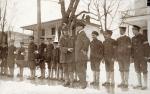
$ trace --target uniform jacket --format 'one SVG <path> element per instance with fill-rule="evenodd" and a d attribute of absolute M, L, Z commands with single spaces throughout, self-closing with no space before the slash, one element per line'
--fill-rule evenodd
<path fill-rule="evenodd" d="M 104 59 L 116 59 L 116 52 L 115 54 L 116 50 L 116 41 L 114 39 L 110 38 L 106 39 L 103 43 L 104 47 Z"/>
<path fill-rule="evenodd" d="M 20 47 L 18 50 L 17 57 L 16 55 L 16 60 L 24 60 L 25 54 L 25 48 L 24 47 Z"/>
<path fill-rule="evenodd" d="M 93 39 L 90 44 L 90 58 L 91 62 L 100 62 L 100 60 L 102 60 L 104 52 L 103 53 L 104 49 L 103 45 L 101 41 L 97 39 Z"/>
<path fill-rule="evenodd" d="M 39 51 L 38 56 L 37 58 L 41 60 L 45 60 L 45 57 L 46 45 L 45 43 L 41 43 L 38 48 L 38 53 Z"/>
<path fill-rule="evenodd" d="M 36 57 L 35 51 L 37 51 L 37 45 L 33 42 L 29 44 L 28 47 L 28 59 L 29 61 L 33 61 L 37 58 Z"/>
<path fill-rule="evenodd" d="M 134 60 L 143 60 L 145 56 L 144 55 L 144 47 L 143 46 L 144 42 L 144 38 L 142 34 L 140 34 L 138 35 L 133 37 L 132 40 L 132 56 Z"/>
<path fill-rule="evenodd" d="M 84 54 L 83 51 L 87 53 L 88 52 L 89 44 L 90 46 L 90 41 L 88 37 L 86 35 L 84 31 L 81 31 L 78 35 L 77 33 L 77 37 L 75 43 L 75 61 L 78 62 L 83 61 L 87 61 L 88 59 L 88 58 L 87 54 Z"/>
<path fill-rule="evenodd" d="M 124 35 L 126 36 L 123 36 L 117 39 L 117 59 L 120 60 L 125 60 L 129 61 L 131 56 L 131 40 L 128 36 Z"/>
<path fill-rule="evenodd" d="M 48 44 L 46 48 L 46 58 L 49 62 L 50 61 L 52 60 L 54 47 L 53 44 Z"/>
<path fill-rule="evenodd" d="M 62 36 L 60 39 L 59 43 L 60 45 L 60 63 L 72 63 L 73 62 L 73 58 L 74 50 L 73 52 L 69 52 L 68 49 L 69 48 L 74 48 L 73 45 L 73 39 L 71 37 L 67 36 Z"/>
<path fill-rule="evenodd" d="M 53 56 L 52 61 L 55 63 L 59 63 L 60 61 L 60 50 L 57 46 L 57 48 L 54 48 L 53 51 Z"/>

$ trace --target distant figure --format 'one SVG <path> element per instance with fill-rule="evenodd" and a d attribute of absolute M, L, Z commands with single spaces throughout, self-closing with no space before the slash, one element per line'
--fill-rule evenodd
<path fill-rule="evenodd" d="M 47 43 L 46 54 L 46 59 L 48 66 L 48 78 L 49 80 L 52 76 L 51 67 L 52 69 L 53 59 L 53 51 L 54 49 L 53 42 L 52 38 L 47 38 L 48 44 Z"/>
<path fill-rule="evenodd" d="M 138 84 L 135 86 L 133 87 L 136 89 L 147 89 L 147 82 L 148 84 L 147 79 L 147 71 L 148 73 L 147 68 L 147 57 L 149 57 L 145 55 L 147 54 L 143 53 L 147 51 L 150 50 L 145 48 L 144 49 L 145 45 L 146 42 L 144 37 L 140 32 L 140 27 L 136 26 L 132 26 L 134 27 L 132 29 L 135 36 L 132 38 L 132 57 L 134 61 L 134 64 L 135 70 L 137 74 Z M 143 85 L 142 82 L 141 78 L 142 80 L 141 76 L 143 72 L 143 83 L 144 81 Z"/>
<path fill-rule="evenodd" d="M 99 34 L 97 31 L 93 31 L 92 33 L 92 37 L 93 39 L 90 44 L 90 54 L 91 68 L 93 72 L 93 77 L 94 79 L 92 83 L 90 84 L 95 85 L 99 85 L 99 81 L 100 69 L 100 64 L 103 58 L 103 52 L 104 48 L 102 42 L 96 38 L 100 35 Z"/>
<path fill-rule="evenodd" d="M 9 73 L 11 73 L 7 76 L 11 77 L 15 76 L 14 75 L 15 61 L 16 49 L 16 47 L 14 45 L 14 40 L 10 40 L 10 46 L 8 46 L 8 54 L 7 61 L 7 65 L 9 69 Z"/>
<path fill-rule="evenodd" d="M 32 80 L 36 79 L 35 78 L 35 74 L 36 62 L 36 56 L 37 50 L 37 46 L 34 42 L 34 37 L 32 36 L 29 37 L 30 41 L 29 39 L 30 42 L 28 46 L 28 60 L 30 71 L 31 74 L 29 79 Z"/>
<path fill-rule="evenodd" d="M 101 85 L 105 86 L 114 86 L 115 85 L 114 78 L 114 62 L 116 57 L 115 56 L 116 45 L 116 41 L 115 40 L 111 38 L 112 34 L 112 31 L 111 30 L 107 30 L 107 32 L 106 30 L 104 34 L 105 40 L 103 43 L 104 47 L 104 59 L 105 63 L 106 75 L 106 82 Z"/>
<path fill-rule="evenodd" d="M 8 74 L 7 60 L 8 50 L 8 45 L 6 43 L 2 43 L 1 48 L 1 61 L 2 59 L 1 64 L 1 74 L 7 76 Z"/>
<path fill-rule="evenodd" d="M 57 66 L 60 61 L 60 51 L 59 47 L 58 42 L 54 42 L 53 56 L 52 70 L 52 79 L 57 79 Z"/>
<path fill-rule="evenodd" d="M 48 46 L 44 43 L 44 39 L 42 36 L 40 39 L 40 44 L 38 48 L 38 59 L 37 57 L 38 61 L 38 65 L 40 66 L 41 76 L 38 78 L 43 79 L 45 78 L 45 58 L 46 46 Z"/>
<path fill-rule="evenodd" d="M 85 25 L 85 24 L 81 22 L 77 22 L 76 25 L 77 37 L 75 43 L 75 58 L 76 68 L 77 74 L 79 78 L 81 88 L 84 89 L 87 87 L 86 77 L 86 73 L 87 65 L 88 58 L 87 54 L 90 43 L 90 41 L 86 34 L 85 33 L 83 29 L 84 29 Z"/>
<path fill-rule="evenodd" d="M 18 50 L 17 49 L 16 62 L 17 66 L 20 68 L 20 72 L 18 76 L 21 77 L 23 77 L 23 70 L 26 64 L 25 59 L 25 51 L 24 42 L 20 42 L 20 46 Z"/>
<path fill-rule="evenodd" d="M 130 37 L 129 37 L 125 35 L 126 29 L 126 27 L 119 27 L 120 31 L 120 35 L 121 35 L 117 40 L 117 60 L 119 65 L 119 69 L 121 77 L 121 81 L 122 80 L 120 84 L 119 83 L 118 87 L 122 87 L 127 88 L 128 86 L 129 72 L 130 65 L 131 53 L 131 41 Z"/>

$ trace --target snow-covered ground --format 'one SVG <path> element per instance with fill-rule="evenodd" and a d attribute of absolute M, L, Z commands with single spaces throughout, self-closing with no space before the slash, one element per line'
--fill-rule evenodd
<path fill-rule="evenodd" d="M 150 77 L 150 73 L 148 73 L 148 86 L 149 88 L 146 90 L 136 90 L 131 87 L 136 84 L 137 78 L 136 80 L 136 75 L 135 73 L 133 64 L 131 64 L 130 70 L 129 85 L 130 83 L 129 89 L 121 89 L 117 87 L 117 83 L 118 85 L 120 82 L 120 74 L 118 70 L 118 64 L 115 64 L 115 78 L 116 86 L 113 88 L 106 88 L 101 86 L 101 85 L 105 80 L 105 68 L 104 64 L 101 64 L 101 68 L 100 77 L 101 75 L 100 82 L 101 82 L 99 87 L 95 87 L 88 85 L 89 86 L 85 89 L 80 89 L 76 88 L 76 89 L 64 87 L 62 86 L 62 82 L 53 81 L 47 80 L 42 80 L 36 79 L 35 81 L 31 81 L 26 79 L 29 75 L 29 70 L 27 69 L 25 69 L 24 77 L 25 76 L 23 80 L 18 79 L 20 78 L 14 77 L 13 79 L 4 77 L 5 76 L 0 76 L 0 94 L 150 94 Z M 90 69 L 90 64 L 88 63 L 87 77 L 87 81 L 90 82 L 91 82 L 93 78 L 92 77 L 92 73 Z M 15 71 L 15 75 L 17 74 L 19 70 L 17 68 Z M 40 75 L 38 69 L 37 74 L 38 75 Z M 148 69 L 150 72 L 150 68 Z M 150 62 L 149 65 L 150 66 Z"/>

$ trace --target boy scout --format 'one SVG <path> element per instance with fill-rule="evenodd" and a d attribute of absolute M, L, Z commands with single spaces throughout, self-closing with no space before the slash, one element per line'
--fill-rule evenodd
<path fill-rule="evenodd" d="M 47 38 L 48 44 L 47 45 L 46 52 L 46 56 L 48 67 L 48 79 L 52 78 L 51 77 L 51 72 L 52 64 L 53 50 L 54 48 L 52 38 Z"/>
<path fill-rule="evenodd" d="M 132 29 L 135 36 L 132 38 L 132 58 L 133 56 L 135 70 L 137 74 L 138 84 L 133 88 L 138 89 L 136 88 L 146 89 L 147 87 L 147 61 L 145 60 L 146 56 L 145 57 L 144 51 L 145 47 L 144 49 L 144 44 L 145 42 L 144 37 L 140 32 L 140 27 L 136 26 L 133 26 L 133 29 Z M 142 86 L 141 75 L 143 73 L 144 82 Z"/>
<path fill-rule="evenodd" d="M 103 58 L 103 45 L 101 41 L 97 39 L 97 36 L 100 34 L 96 31 L 93 31 L 92 33 L 92 37 L 93 39 L 90 44 L 90 54 L 91 68 L 93 72 L 93 76 L 94 80 L 91 84 L 99 85 L 99 81 L 100 69 L 100 63 Z"/>
<path fill-rule="evenodd" d="M 28 61 L 31 75 L 29 79 L 33 80 L 34 78 L 35 80 L 35 74 L 36 62 L 35 58 L 36 59 L 37 46 L 34 42 L 34 37 L 32 36 L 29 37 L 30 41 L 29 39 L 30 42 L 28 46 Z"/>
<path fill-rule="evenodd" d="M 114 63 L 115 55 L 116 45 L 116 41 L 115 40 L 111 38 L 112 34 L 112 31 L 111 30 L 107 30 L 106 32 L 105 30 L 104 38 L 105 36 L 105 41 L 103 42 L 104 48 L 104 59 L 105 63 L 106 75 L 106 82 L 101 85 L 105 86 L 114 86 L 115 82 L 114 84 Z"/>
<path fill-rule="evenodd" d="M 129 69 L 130 65 L 131 51 L 131 41 L 130 37 L 129 37 L 125 35 L 126 29 L 126 27 L 122 27 L 118 28 L 120 29 L 120 35 L 121 35 L 117 40 L 117 60 L 119 65 L 119 69 L 121 77 L 121 81 L 122 80 L 120 84 L 119 83 L 118 87 L 123 87 L 127 88 L 128 86 Z"/>
<path fill-rule="evenodd" d="M 79 77 L 79 81 L 82 89 L 85 89 L 87 86 L 86 78 L 86 74 L 87 64 L 88 58 L 87 54 L 90 43 L 90 41 L 85 32 L 84 31 L 85 24 L 82 22 L 77 22 L 76 24 L 77 38 L 76 36 L 75 47 L 75 58 L 76 68 L 77 76 Z"/>
<path fill-rule="evenodd" d="M 41 76 L 38 78 L 44 79 L 45 77 L 45 58 L 46 44 L 44 42 L 44 38 L 42 36 L 40 39 L 40 44 L 38 48 L 38 55 L 39 53 L 38 57 L 38 61 L 40 68 L 41 72 Z"/>
<path fill-rule="evenodd" d="M 64 71 L 65 81 L 64 86 L 72 86 L 73 84 L 73 65 L 72 67 L 73 63 L 72 65 L 73 61 L 73 50 L 74 52 L 73 46 L 73 42 L 71 38 L 68 33 L 68 28 L 64 28 L 63 31 L 63 36 L 61 37 L 59 42 L 60 46 L 60 53 L 61 51 L 60 58 L 60 63 L 64 64 L 63 65 Z"/>
<path fill-rule="evenodd" d="M 16 61 L 17 66 L 20 68 L 20 74 L 17 76 L 22 77 L 23 77 L 23 69 L 25 65 L 25 59 L 24 61 L 25 57 L 25 47 L 22 46 L 24 46 L 24 42 L 20 42 L 20 46 L 21 46 L 18 50 L 17 52 Z"/>
<path fill-rule="evenodd" d="M 60 50 L 58 44 L 58 42 L 54 42 L 53 56 L 52 70 L 52 79 L 57 79 L 57 66 L 60 61 Z M 54 74 L 55 72 L 55 76 Z"/>
<path fill-rule="evenodd" d="M 10 40 L 10 46 L 8 46 L 8 52 L 7 63 L 7 67 L 8 65 L 10 75 L 8 76 L 13 77 L 14 75 L 15 60 L 16 48 L 14 45 L 14 40 Z"/>

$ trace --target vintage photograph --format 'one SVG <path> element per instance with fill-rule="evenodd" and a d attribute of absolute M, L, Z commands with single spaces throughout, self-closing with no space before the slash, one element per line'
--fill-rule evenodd
<path fill-rule="evenodd" d="M 0 0 L 0 94 L 150 94 L 150 0 Z"/>

